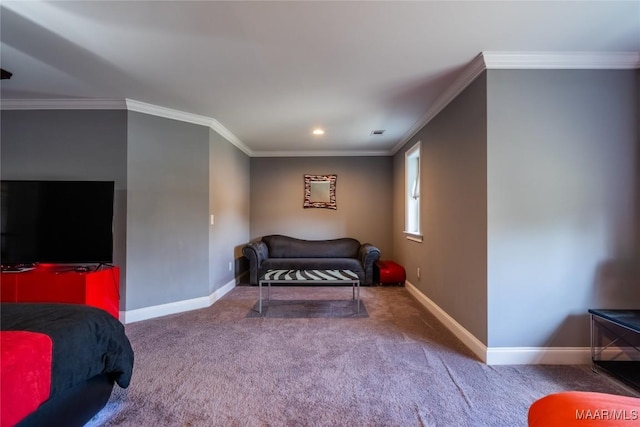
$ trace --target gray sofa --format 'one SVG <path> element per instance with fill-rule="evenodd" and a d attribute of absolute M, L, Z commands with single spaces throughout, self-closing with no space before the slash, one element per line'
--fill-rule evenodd
<path fill-rule="evenodd" d="M 311 269 L 335 269 L 350 270 L 359 275 L 361 285 L 373 285 L 373 265 L 380 257 L 380 250 L 370 243 L 361 244 L 358 240 L 351 238 L 344 238 L 328 240 L 304 240 L 281 235 L 270 235 L 244 245 L 243 254 L 249 261 L 250 271 L 250 281 L 251 285 L 257 285 L 260 277 L 264 275 L 267 270 L 280 269 L 296 270 Z"/>

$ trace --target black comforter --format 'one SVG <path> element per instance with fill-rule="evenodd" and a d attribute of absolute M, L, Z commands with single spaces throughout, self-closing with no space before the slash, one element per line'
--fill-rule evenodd
<path fill-rule="evenodd" d="M 0 326 L 3 331 L 27 331 L 43 333 L 51 337 L 53 342 L 51 396 L 68 389 L 88 379 L 100 374 L 106 374 L 124 388 L 128 387 L 132 375 L 134 356 L 130 343 L 124 332 L 124 327 L 120 322 L 105 311 L 94 307 L 72 304 L 26 303 L 3 303 L 0 308 Z"/>

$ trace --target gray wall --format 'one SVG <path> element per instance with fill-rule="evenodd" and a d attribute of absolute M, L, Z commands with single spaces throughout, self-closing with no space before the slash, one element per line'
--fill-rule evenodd
<path fill-rule="evenodd" d="M 487 294 L 486 267 L 487 251 L 486 228 L 487 215 L 486 188 L 486 80 L 484 74 L 477 79 L 409 141 L 394 157 L 394 216 L 393 223 L 394 245 L 397 261 L 407 269 L 407 279 L 423 293 L 481 341 L 486 342 L 487 332 Z M 407 240 L 403 232 L 405 217 L 405 152 L 417 142 L 421 140 L 421 228 L 424 241 L 420 243 Z M 417 268 L 421 270 L 421 278 L 417 277 Z"/>
<path fill-rule="evenodd" d="M 250 180 L 250 162 L 249 157 L 212 130 L 210 130 L 210 180 L 209 184 L 210 192 L 209 207 L 210 213 L 214 215 L 214 225 L 210 227 L 210 274 L 209 289 L 210 293 L 236 277 L 241 276 L 246 270 L 246 266 L 242 261 L 242 246 L 250 240 L 249 208 Z M 232 263 L 231 272 L 227 266 Z"/>
<path fill-rule="evenodd" d="M 364 242 L 369 242 L 378 246 L 384 258 L 393 258 L 391 229 L 392 215 L 392 157 L 301 157 L 297 158 L 251 158 L 251 214 L 250 219 L 252 239 L 271 234 L 282 234 L 304 239 L 320 239 L 352 237 Z M 337 174 L 336 193 L 337 210 L 315 208 L 303 209 L 304 174 L 322 175 Z"/>
<path fill-rule="evenodd" d="M 126 240 L 127 140 L 127 111 L 95 110 L 91 111 L 81 110 L 14 111 L 2 110 L 0 114 L 1 125 L 0 146 L 1 178 L 8 180 L 13 179 L 38 180 L 104 180 L 115 181 L 114 228 L 114 263 L 121 267 L 121 310 L 125 305 L 126 275 Z"/>
<path fill-rule="evenodd" d="M 640 188 L 637 181 L 638 165 L 638 71 L 520 71 L 490 70 L 488 75 L 488 238 L 489 346 L 587 346 L 589 342 L 589 324 L 587 314 L 589 308 L 638 308 L 640 304 L 640 289 L 634 257 L 637 246 L 638 215 L 635 204 Z"/>
<path fill-rule="evenodd" d="M 208 296 L 242 273 L 241 246 L 249 240 L 249 157 L 208 127 L 137 113 L 129 112 L 129 193 L 128 230 L 129 299 L 128 310 Z M 215 219 L 214 225 L 209 224 L 212 213 Z"/>
<path fill-rule="evenodd" d="M 206 127 L 129 111 L 128 142 L 128 158 L 127 273 L 127 310 L 201 297 L 209 294 L 209 129 Z"/>
<path fill-rule="evenodd" d="M 640 162 L 639 131 L 640 75 L 639 71 L 547 70 L 491 70 L 480 76 L 394 156 L 394 246 L 398 260 L 407 267 L 409 281 L 488 347 L 584 347 L 589 345 L 588 308 L 637 308 L 640 304 Z M 404 223 L 404 152 L 418 140 L 422 140 L 421 217 L 424 243 L 408 242 L 400 231 Z M 422 279 L 416 278 L 416 268 L 421 267 Z"/>
<path fill-rule="evenodd" d="M 83 110 L 1 111 L 0 167 L 2 179 L 43 179 L 114 180 L 116 190 L 114 229 L 114 263 L 121 268 L 121 310 L 130 310 L 207 296 L 240 274 L 240 248 L 249 238 L 249 158 L 210 128 L 123 110 Z M 216 214 L 216 225 L 209 226 L 209 213 Z M 236 264 L 230 273 L 228 268 L 229 261 Z"/>

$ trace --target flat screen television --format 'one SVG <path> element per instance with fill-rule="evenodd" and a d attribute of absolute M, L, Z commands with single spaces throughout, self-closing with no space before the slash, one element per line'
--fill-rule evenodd
<path fill-rule="evenodd" d="M 41 263 L 72 264 L 91 263 L 111 263 L 113 259 L 113 237 L 114 181 L 14 181 L 2 180 L 0 184 L 1 195 L 0 202 L 1 243 L 0 261 L 1 265 L 11 265 Z"/>

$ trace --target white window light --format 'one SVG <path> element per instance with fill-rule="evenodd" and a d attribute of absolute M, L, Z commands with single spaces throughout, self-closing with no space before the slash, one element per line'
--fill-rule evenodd
<path fill-rule="evenodd" d="M 421 141 L 420 140 L 405 153 L 405 232 L 407 239 L 422 242 L 422 237 L 420 223 L 420 154 Z"/>

